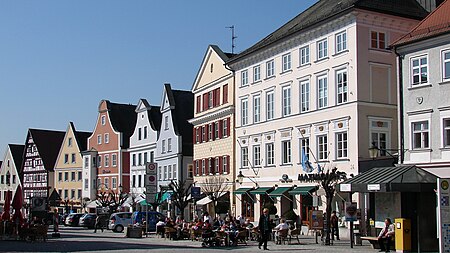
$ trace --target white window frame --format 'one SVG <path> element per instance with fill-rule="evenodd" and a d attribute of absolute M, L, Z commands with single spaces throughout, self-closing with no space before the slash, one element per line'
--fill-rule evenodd
<path fill-rule="evenodd" d="M 447 81 L 450 80 L 450 50 L 445 50 L 443 51 L 442 52 L 442 77 L 443 81 Z M 446 63 L 449 67 L 448 70 L 449 70 L 447 74 L 446 71 Z M 446 59 L 446 55 L 448 55 L 448 59 Z"/>
<path fill-rule="evenodd" d="M 241 100 L 241 124 L 242 126 L 247 125 L 249 124 L 248 119 L 249 112 L 248 111 L 248 99 L 246 98 L 242 99 Z"/>
<path fill-rule="evenodd" d="M 215 174 L 220 174 L 220 159 L 219 157 L 215 157 L 215 161 L 214 165 L 215 169 L 214 170 Z"/>
<path fill-rule="evenodd" d="M 208 100 L 208 109 L 213 108 L 214 106 L 214 91 L 209 91 Z"/>
<path fill-rule="evenodd" d="M 428 55 L 420 55 L 422 56 L 411 57 L 410 62 L 410 70 L 411 86 L 415 86 L 426 85 L 429 81 L 429 69 L 428 62 L 429 64 Z M 414 77 L 418 75 L 418 80 L 419 81 L 415 82 Z M 422 63 L 422 59 L 426 61 L 426 64 Z M 417 60 L 418 65 L 414 67 L 414 65 Z M 425 68 L 425 70 L 423 73 L 423 68 Z M 424 79 L 423 81 L 424 77 L 425 75 L 425 81 Z"/>
<path fill-rule="evenodd" d="M 348 132 L 346 131 L 342 131 L 344 132 L 338 132 L 334 135 L 336 135 L 335 139 L 336 137 L 335 143 L 336 141 L 336 159 L 344 159 L 348 158 Z"/>
<path fill-rule="evenodd" d="M 291 164 L 292 160 L 292 147 L 291 140 L 285 140 L 281 142 L 282 150 L 282 165 Z"/>
<path fill-rule="evenodd" d="M 252 152 L 253 154 L 253 166 L 256 167 L 257 167 L 261 166 L 261 146 L 259 145 L 254 145 L 253 148 Z"/>
<path fill-rule="evenodd" d="M 270 60 L 266 62 L 266 78 L 269 78 L 274 76 L 275 74 L 275 64 L 274 60 Z"/>
<path fill-rule="evenodd" d="M 117 166 L 117 154 L 112 154 L 111 156 L 112 160 L 111 158 L 112 162 L 112 166 L 115 167 Z"/>
<path fill-rule="evenodd" d="M 100 144 L 98 145 L 102 144 L 102 135 L 100 134 L 98 135 L 97 136 L 97 144 Z"/>
<path fill-rule="evenodd" d="M 227 156 L 223 156 L 222 159 L 222 168 L 223 174 L 228 174 L 227 169 L 228 165 L 227 160 Z"/>
<path fill-rule="evenodd" d="M 105 154 L 104 157 L 104 167 L 109 167 L 109 154 Z"/>
<path fill-rule="evenodd" d="M 372 30 L 371 32 L 370 30 L 370 35 L 369 39 L 370 43 L 370 48 L 375 49 L 379 49 L 386 50 L 386 46 L 388 42 L 387 35 L 387 33 L 385 32 L 376 31 Z M 384 41 L 380 40 L 380 34 L 384 34 Z M 376 39 L 372 38 L 372 34 L 376 34 Z M 376 44 L 376 46 L 374 48 L 373 43 L 374 41 Z M 384 46 L 384 47 L 381 45 L 383 42 Z"/>
<path fill-rule="evenodd" d="M 288 71 L 291 70 L 292 65 L 291 62 L 291 53 L 287 53 L 282 56 L 282 71 L 283 73 Z"/>
<path fill-rule="evenodd" d="M 299 49 L 300 59 L 300 66 L 304 66 L 305 65 L 310 64 L 310 50 L 309 45 L 305 45 L 307 46 L 304 46 Z"/>
<path fill-rule="evenodd" d="M 164 129 L 167 130 L 169 129 L 169 117 L 167 116 L 164 117 L 165 121 L 164 119 L 164 125 L 165 125 Z"/>
<path fill-rule="evenodd" d="M 287 116 L 291 115 L 292 111 L 291 104 L 292 103 L 291 88 L 290 86 L 284 86 L 282 89 L 282 114 L 283 116 Z"/>
<path fill-rule="evenodd" d="M 166 152 L 165 141 L 166 140 L 162 140 L 162 146 L 161 153 L 165 153 Z"/>
<path fill-rule="evenodd" d="M 342 32 L 336 34 L 335 39 L 335 48 L 336 54 L 340 53 L 347 50 L 347 35 L 346 31 L 342 31 Z"/>
<path fill-rule="evenodd" d="M 167 165 L 165 165 L 163 166 L 164 178 L 163 176 L 164 180 L 168 180 L 168 169 Z"/>
<path fill-rule="evenodd" d="M 167 152 L 171 152 L 172 150 L 172 145 L 171 138 L 168 138 L 167 143 Z"/>
<path fill-rule="evenodd" d="M 104 143 L 107 144 L 109 143 L 109 133 L 105 133 L 104 136 Z"/>
<path fill-rule="evenodd" d="M 310 109 L 310 80 L 304 80 L 299 82 L 300 88 L 300 111 L 303 112 L 308 112 Z"/>
<path fill-rule="evenodd" d="M 117 179 L 118 178 L 114 177 L 112 179 L 112 188 L 115 189 L 117 188 Z"/>
<path fill-rule="evenodd" d="M 248 84 L 248 70 L 243 70 L 241 73 L 241 87 L 249 85 Z"/>
<path fill-rule="evenodd" d="M 167 168 L 168 176 L 167 177 L 168 179 L 172 179 L 172 165 L 168 165 Z"/>
<path fill-rule="evenodd" d="M 256 65 L 258 66 L 254 66 L 253 69 L 253 82 L 257 82 L 261 80 L 261 72 L 260 65 Z"/>
<path fill-rule="evenodd" d="M 317 48 L 317 60 L 319 60 L 326 59 L 328 56 L 328 39 L 326 38 L 318 41 L 317 42 L 316 44 Z"/>
<path fill-rule="evenodd" d="M 308 137 L 304 137 L 299 139 L 299 160 L 301 163 L 303 158 L 302 153 L 302 149 L 306 150 L 305 151 L 305 154 L 308 159 L 309 159 L 310 155 L 310 138 Z"/>
<path fill-rule="evenodd" d="M 418 150 L 429 149 L 431 140 L 430 139 L 430 121 L 428 120 L 421 120 L 419 121 L 415 121 L 411 122 L 411 146 L 412 150 Z M 419 147 L 416 145 L 416 141 L 420 141 L 420 145 Z M 415 130 L 417 129 L 415 127 L 416 125 L 420 125 L 420 129 Z M 417 139 L 417 137 L 421 137 L 418 140 Z"/>
<path fill-rule="evenodd" d="M 338 104 L 342 104 L 348 102 L 348 73 L 347 69 L 336 70 L 336 84 L 337 96 L 336 103 Z"/>
<path fill-rule="evenodd" d="M 328 137 L 325 133 L 325 135 L 321 135 L 317 136 L 317 157 L 319 161 L 323 161 L 328 159 Z"/>
<path fill-rule="evenodd" d="M 202 159 L 202 168 L 201 175 L 206 175 L 206 159 Z"/>
<path fill-rule="evenodd" d="M 246 168 L 249 167 L 248 152 L 248 147 L 241 147 L 241 166 L 242 168 Z"/>
<path fill-rule="evenodd" d="M 275 95 L 273 90 L 271 91 L 266 92 L 266 120 L 270 120 L 274 119 L 275 107 L 274 109 L 275 103 Z"/>
<path fill-rule="evenodd" d="M 257 123 L 261 121 L 261 96 L 259 95 L 255 95 L 253 98 L 253 115 L 254 113 L 253 122 L 256 123 Z"/>
<path fill-rule="evenodd" d="M 328 105 L 328 77 L 326 74 L 324 75 L 317 76 L 317 108 L 319 109 L 326 108 Z"/>
<path fill-rule="evenodd" d="M 442 141 L 443 148 L 450 148 L 450 118 L 448 117 L 444 117 L 446 118 L 442 118 L 442 133 L 443 139 L 442 137 L 443 143 Z M 448 124 L 445 123 L 448 122 Z"/>
<path fill-rule="evenodd" d="M 273 142 L 271 143 L 266 143 L 266 166 L 270 166 L 275 165 L 275 155 L 274 144 Z"/>
<path fill-rule="evenodd" d="M 102 115 L 101 118 L 101 125 L 105 125 L 106 123 L 106 115 Z"/>

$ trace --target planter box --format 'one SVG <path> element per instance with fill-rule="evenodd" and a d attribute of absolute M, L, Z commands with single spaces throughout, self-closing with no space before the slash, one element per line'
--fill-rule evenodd
<path fill-rule="evenodd" d="M 138 227 L 128 227 L 126 233 L 126 237 L 131 238 L 142 238 L 142 228 Z"/>

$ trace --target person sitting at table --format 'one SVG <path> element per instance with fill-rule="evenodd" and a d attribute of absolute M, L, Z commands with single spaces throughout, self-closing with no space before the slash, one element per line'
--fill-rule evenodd
<path fill-rule="evenodd" d="M 287 230 L 289 229 L 289 225 L 287 224 L 285 219 L 281 217 L 280 222 L 273 230 L 276 231 L 276 241 L 277 245 L 279 242 L 281 245 L 281 239 L 280 241 L 279 235 L 281 230 Z"/>

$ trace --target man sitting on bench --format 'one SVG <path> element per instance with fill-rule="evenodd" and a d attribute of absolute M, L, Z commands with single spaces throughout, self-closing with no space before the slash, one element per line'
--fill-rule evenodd
<path fill-rule="evenodd" d="M 391 221 L 390 218 L 386 218 L 385 221 L 385 226 L 381 231 L 378 237 L 378 241 L 380 246 L 380 252 L 389 252 L 390 250 L 390 246 L 392 239 L 395 234 L 394 226 Z"/>

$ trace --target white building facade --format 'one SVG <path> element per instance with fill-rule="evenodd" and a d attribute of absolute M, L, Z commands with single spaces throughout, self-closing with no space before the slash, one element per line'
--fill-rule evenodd
<path fill-rule="evenodd" d="M 14 196 L 18 186 L 22 186 L 20 179 L 19 174 L 22 164 L 24 149 L 24 145 L 12 144 L 8 144 L 2 163 L 0 163 L 0 205 L 4 206 L 5 201 L 8 191 L 11 191 L 11 201 Z"/>

